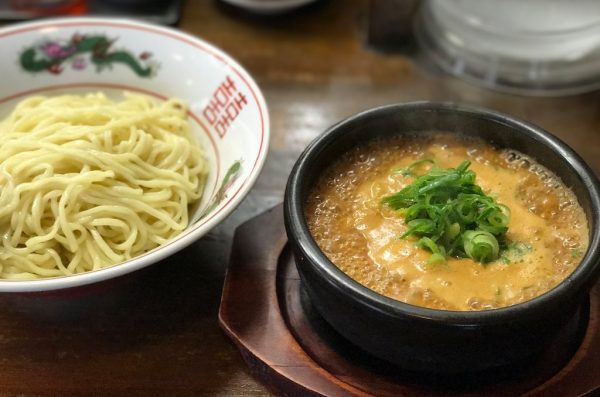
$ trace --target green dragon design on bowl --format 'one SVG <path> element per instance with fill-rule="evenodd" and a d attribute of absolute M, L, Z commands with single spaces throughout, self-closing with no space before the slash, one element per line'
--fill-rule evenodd
<path fill-rule="evenodd" d="M 68 64 L 75 70 L 84 70 L 90 65 L 95 66 L 97 73 L 107 68 L 111 68 L 116 64 L 121 64 L 127 66 L 139 77 L 150 78 L 156 74 L 159 66 L 152 58 L 152 53 L 145 51 L 136 56 L 130 51 L 119 49 L 114 49 L 113 45 L 117 39 L 110 39 L 105 35 L 100 34 L 90 35 L 83 35 L 75 33 L 69 40 L 54 39 L 41 42 L 26 49 L 20 55 L 19 63 L 25 71 L 32 73 L 48 72 L 57 75 L 62 73 Z"/>

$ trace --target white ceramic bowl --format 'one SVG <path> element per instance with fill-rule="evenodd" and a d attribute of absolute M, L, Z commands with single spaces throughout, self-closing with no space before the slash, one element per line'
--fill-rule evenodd
<path fill-rule="evenodd" d="M 96 271 L 70 276 L 28 281 L 14 281 L 0 280 L 0 291 L 20 292 L 53 290 L 80 286 L 123 275 L 161 260 L 195 241 L 224 219 L 242 200 L 254 183 L 265 161 L 269 140 L 269 116 L 263 95 L 249 74 L 227 54 L 202 40 L 176 30 L 130 20 L 98 18 L 64 18 L 13 25 L 0 29 L 0 68 L 2 80 L 0 87 L 0 118 L 4 118 L 18 101 L 29 95 L 38 94 L 52 95 L 64 93 L 80 93 L 101 91 L 110 96 L 120 95 L 124 91 L 142 92 L 159 98 L 178 97 L 187 102 L 194 133 L 204 147 L 211 167 L 204 195 L 187 229 L 174 239 L 151 251 L 119 265 Z"/>

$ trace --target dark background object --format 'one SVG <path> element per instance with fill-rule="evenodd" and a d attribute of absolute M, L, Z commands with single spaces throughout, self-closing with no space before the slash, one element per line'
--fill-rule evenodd
<path fill-rule="evenodd" d="M 368 43 L 376 49 L 389 52 L 415 51 L 415 43 L 413 35 L 413 18 L 416 13 L 420 3 L 419 0 L 370 0 L 369 8 L 368 31 Z"/>
<path fill-rule="evenodd" d="M 83 9 L 78 7 L 74 12 L 78 15 L 87 16 L 100 16 L 119 17 L 141 19 L 147 21 L 165 25 L 176 25 L 179 21 L 183 4 L 183 0 L 85 0 L 85 6 Z M 60 14 L 49 10 L 44 10 L 39 8 L 23 7 L 15 6 L 15 3 L 5 1 L 0 3 L 0 20 L 11 21 L 21 21 L 38 18 L 46 16 L 60 16 Z"/>

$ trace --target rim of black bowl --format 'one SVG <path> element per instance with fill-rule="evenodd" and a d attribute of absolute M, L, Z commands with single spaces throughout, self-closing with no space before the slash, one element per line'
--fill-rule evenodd
<path fill-rule="evenodd" d="M 600 234 L 597 230 L 600 222 L 600 184 L 595 174 L 577 153 L 557 137 L 534 125 L 509 115 L 483 108 L 461 105 L 451 102 L 419 101 L 386 105 L 370 109 L 349 117 L 331 126 L 323 133 L 313 140 L 301 154 L 294 166 L 287 182 L 284 200 L 284 209 L 287 226 L 294 231 L 298 247 L 306 257 L 317 264 L 316 268 L 326 280 L 339 289 L 350 293 L 364 304 L 388 313 L 403 314 L 431 321 L 438 321 L 467 324 L 475 320 L 500 322 L 544 307 L 550 302 L 558 300 L 567 286 L 571 294 L 592 285 L 586 285 L 596 272 L 600 272 Z M 304 200 L 302 196 L 302 177 L 313 158 L 319 155 L 320 147 L 335 137 L 335 132 L 347 125 L 356 123 L 375 114 L 387 112 L 391 109 L 402 110 L 450 111 L 466 114 L 472 117 L 484 118 L 496 123 L 505 124 L 529 134 L 535 140 L 549 147 L 565 159 L 565 163 L 578 176 L 589 192 L 591 208 L 588 224 L 591 235 L 587 251 L 576 269 L 554 288 L 532 299 L 509 306 L 493 309 L 477 311 L 464 311 L 433 309 L 414 305 L 387 297 L 374 291 L 354 280 L 330 261 L 320 249 L 309 231 L 304 215 Z"/>

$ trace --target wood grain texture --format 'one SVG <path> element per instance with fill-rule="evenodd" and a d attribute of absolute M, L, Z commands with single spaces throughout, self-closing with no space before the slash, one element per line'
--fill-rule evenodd
<path fill-rule="evenodd" d="M 246 362 L 254 375 L 263 380 L 284 395 L 329 396 L 344 396 L 361 395 L 360 391 L 333 378 L 305 353 L 289 331 L 279 310 L 275 279 L 277 275 L 279 254 L 283 248 L 286 240 L 282 219 L 282 207 L 280 205 L 242 225 L 237 230 L 223 293 L 219 317 L 221 325 L 226 333 L 236 342 Z M 256 233 L 257 228 L 261 229 L 260 235 Z"/>
<path fill-rule="evenodd" d="M 287 176 L 300 151 L 319 133 L 341 118 L 376 105 L 423 99 L 461 102 L 507 112 L 540 125 L 572 145 L 596 171 L 600 170 L 600 93 L 561 98 L 529 98 L 494 93 L 446 76 L 406 55 L 394 51 L 380 52 L 368 45 L 369 2 L 365 0 L 320 0 L 313 5 L 282 16 L 261 17 L 242 12 L 215 0 L 188 0 L 185 5 L 179 28 L 209 41 L 232 55 L 256 78 L 268 102 L 272 123 L 272 143 L 264 171 L 246 200 L 228 219 L 199 241 L 171 258 L 128 277 L 100 286 L 78 298 L 0 295 L 0 397 L 66 396 L 247 396 L 270 395 L 269 391 L 253 378 L 236 348 L 218 327 L 217 315 L 225 271 L 234 230 L 240 224 L 281 201 Z"/>

